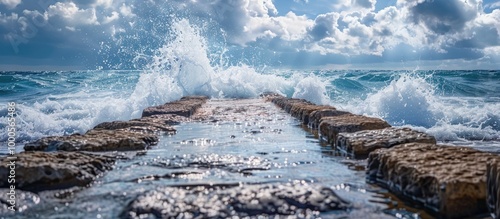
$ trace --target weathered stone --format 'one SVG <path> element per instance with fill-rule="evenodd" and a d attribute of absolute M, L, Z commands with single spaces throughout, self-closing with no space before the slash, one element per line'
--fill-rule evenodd
<path fill-rule="evenodd" d="M 150 146 L 158 143 L 158 136 L 154 134 L 133 132 L 125 130 L 118 130 L 92 129 L 83 135 L 77 134 L 66 136 L 57 136 L 45 137 L 33 142 L 25 144 L 24 149 L 27 151 L 53 151 L 57 150 L 68 151 L 116 151 L 139 150 L 143 150 Z"/>
<path fill-rule="evenodd" d="M 409 198 L 421 203 L 444 218 L 461 218 L 487 212 L 486 203 L 487 188 L 486 183 L 486 164 L 498 156 L 466 147 L 450 146 L 444 146 L 432 144 L 410 143 L 400 145 L 387 149 L 379 149 L 371 152 L 368 159 L 367 174 L 368 178 L 388 187 L 391 191 Z"/>
<path fill-rule="evenodd" d="M 269 98 L 269 100 L 278 106 L 286 111 L 286 112 L 291 113 L 291 110 L 293 106 L 298 105 L 315 105 L 303 99 L 289 98 L 284 97 L 280 96 L 276 96 L 278 97 L 273 97 Z"/>
<path fill-rule="evenodd" d="M 38 191 L 52 189 L 60 189 L 69 188 L 75 186 L 86 186 L 102 173 L 111 168 L 115 160 L 113 158 L 77 152 L 25 152 L 16 154 L 15 165 L 15 173 L 16 179 L 15 184 L 16 188 L 31 191 Z M 0 179 L 7 179 L 11 170 L 9 164 L 12 158 L 4 157 L 0 159 Z M 10 186 L 6 180 L 0 180 L 0 187 L 4 188 Z"/>
<path fill-rule="evenodd" d="M 421 143 L 428 143 L 435 144 L 436 140 L 434 137 L 422 132 L 415 131 L 409 128 L 394 128 L 390 127 L 390 128 L 360 131 L 352 133 L 339 133 L 337 143 L 336 145 L 347 152 L 352 154 L 356 157 L 364 158 L 371 152 L 380 148 L 389 148 L 400 144 L 416 142 Z"/>
<path fill-rule="evenodd" d="M 234 99 L 230 100 L 210 100 L 199 109 L 190 119 L 201 121 L 209 121 L 213 122 L 224 121 L 233 121 L 238 122 L 252 120 L 256 118 L 261 118 L 270 119 L 276 116 L 276 109 L 274 105 L 270 104 L 259 99 Z"/>
<path fill-rule="evenodd" d="M 268 216 L 292 215 L 302 218 L 317 218 L 322 211 L 339 210 L 347 210 L 352 206 L 347 202 L 338 197 L 334 191 L 328 188 L 308 185 L 276 184 L 262 184 L 264 185 L 224 186 L 194 186 L 188 189 L 181 187 L 168 187 L 149 192 L 140 196 L 129 205 L 122 214 L 120 218 L 177 218 L 181 217 L 190 218 L 220 218 Z"/>
<path fill-rule="evenodd" d="M 290 114 L 295 117 L 299 119 L 304 123 L 302 124 L 309 124 L 310 118 L 310 114 L 313 112 L 320 110 L 336 110 L 334 107 L 330 106 L 319 105 L 301 104 L 297 104 L 293 106 L 292 107 Z"/>
<path fill-rule="evenodd" d="M 332 106 L 322 105 L 317 105 L 309 102 L 303 99 L 287 98 L 282 96 L 276 95 L 271 95 L 267 97 L 267 98 L 293 116 L 301 120 L 305 124 L 310 124 L 310 117 L 313 112 L 320 111 L 328 110 L 332 111 L 336 111 L 336 108 Z"/>
<path fill-rule="evenodd" d="M 494 218 L 499 218 L 500 216 L 500 163 L 500 159 L 497 159 L 492 161 L 487 164 L 487 202 L 488 208 L 491 214 Z"/>
<path fill-rule="evenodd" d="M 128 121 L 117 121 L 100 123 L 92 129 L 103 129 L 112 130 L 123 129 L 134 132 L 148 133 L 152 133 L 152 134 L 160 132 L 172 133 L 177 131 L 172 127 L 163 123 L 158 123 L 150 121 L 144 120 L 132 120 Z"/>
<path fill-rule="evenodd" d="M 188 122 L 192 121 L 190 118 L 173 114 L 156 114 L 158 115 L 154 115 L 131 120 L 132 121 L 150 122 L 153 123 L 167 125 L 167 126 L 180 124 L 182 122 Z"/>
<path fill-rule="evenodd" d="M 19 190 L 19 189 L 12 190 L 9 188 L 7 189 L 0 189 L 0 215 L 4 216 L 11 215 L 16 214 L 14 213 L 22 212 L 40 203 L 40 197 L 36 194 L 31 192 Z M 15 200 L 14 206 L 12 203 L 12 200 Z"/>
<path fill-rule="evenodd" d="M 348 112 L 331 109 L 320 109 L 322 110 L 317 110 L 310 113 L 309 117 L 309 121 L 308 125 L 310 128 L 317 129 L 319 126 L 322 118 L 326 117 L 330 117 L 339 116 L 347 114 L 352 114 Z"/>
<path fill-rule="evenodd" d="M 194 114 L 196 110 L 202 106 L 206 101 L 209 97 L 199 96 L 187 96 L 189 97 L 184 97 L 177 101 L 167 103 L 163 105 L 145 108 L 142 114 L 142 117 L 153 116 L 151 115 L 171 114 L 178 115 L 186 117 L 189 117 Z"/>
<path fill-rule="evenodd" d="M 322 136 L 325 136 L 327 141 L 335 146 L 338 138 L 338 134 L 342 132 L 355 132 L 365 130 L 384 129 L 391 126 L 385 121 L 381 119 L 352 114 L 344 114 L 340 115 L 331 117 L 323 117 L 320 121 L 319 131 Z"/>

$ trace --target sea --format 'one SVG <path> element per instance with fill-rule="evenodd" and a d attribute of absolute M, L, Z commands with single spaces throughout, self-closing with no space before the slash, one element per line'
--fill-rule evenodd
<path fill-rule="evenodd" d="M 434 135 L 440 144 L 467 146 L 489 152 L 500 153 L 500 70 L 421 70 L 417 67 L 412 70 L 346 70 L 273 68 L 268 66 L 255 66 L 242 62 L 228 61 L 219 54 L 214 55 L 204 38 L 188 21 L 182 20 L 173 25 L 175 36 L 156 50 L 145 67 L 137 70 L 34 71 L 0 71 L 0 129 L 6 129 L 9 103 L 15 103 L 17 152 L 22 152 L 24 143 L 48 136 L 83 133 L 101 122 L 139 118 L 144 108 L 176 100 L 186 95 L 205 95 L 215 99 L 236 98 L 257 98 L 261 93 L 272 92 L 295 98 L 302 98 L 314 103 L 331 105 L 341 110 L 384 119 L 396 127 L 408 127 Z M 27 217 L 34 215 L 44 218 L 63 218 L 68 215 L 83 218 L 114 218 L 119 215 L 122 208 L 145 189 L 152 190 L 160 186 L 183 185 L 195 182 L 221 183 L 226 181 L 268 183 L 268 172 L 256 173 L 252 176 L 242 176 L 222 167 L 201 172 L 202 177 L 172 180 L 164 179 L 144 185 L 137 181 L 160 170 L 158 165 L 179 159 L 180 165 L 188 172 L 200 167 L 183 166 L 184 161 L 204 159 L 208 162 L 228 162 L 227 166 L 246 165 L 240 162 L 230 163 L 234 160 L 245 160 L 257 158 L 270 167 L 280 166 L 290 160 L 297 161 L 297 168 L 291 166 L 275 172 L 279 182 L 307 181 L 338 188 L 338 192 L 361 202 L 361 209 L 388 209 L 366 201 L 386 192 L 366 192 L 373 188 L 365 183 L 364 172 L 351 170 L 344 164 L 345 158 L 334 157 L 331 149 L 319 146 L 319 142 L 298 127 L 298 121 L 287 120 L 278 127 L 288 133 L 277 140 L 272 137 L 244 136 L 245 128 L 225 123 L 226 131 L 209 124 L 182 124 L 176 127 L 180 132 L 172 137 L 162 137 L 161 143 L 145 156 L 126 161 L 121 161 L 94 186 L 87 191 L 76 194 L 74 201 L 41 202 Z M 229 129 L 246 140 L 226 145 L 233 140 L 211 135 L 215 133 L 226 133 Z M 6 145 L 9 133 L 1 131 L 0 136 L 0 156 L 5 156 L 8 152 Z M 423 214 L 411 209 L 411 204 L 403 209 L 410 216 L 398 218 L 419 218 Z M 211 139 L 209 145 L 202 148 L 194 143 Z M 381 216 L 394 216 L 401 213 L 386 213 Z M 286 143 L 287 138 L 295 141 L 290 144 Z M 329 173 L 333 164 L 337 170 Z M 245 149 L 234 149 L 243 144 Z M 168 166 L 160 171 L 171 171 Z M 373 214 L 380 210 L 368 210 Z M 354 190 L 346 191 L 347 186 Z"/>

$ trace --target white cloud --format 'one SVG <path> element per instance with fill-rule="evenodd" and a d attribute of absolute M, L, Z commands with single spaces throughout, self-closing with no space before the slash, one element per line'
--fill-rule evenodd
<path fill-rule="evenodd" d="M 127 6 L 124 2 L 120 7 L 119 10 L 122 16 L 131 18 L 135 16 L 137 16 L 132 12 L 132 8 L 131 6 Z"/>
<path fill-rule="evenodd" d="M 54 17 L 58 16 L 64 19 L 64 21 L 72 25 L 99 25 L 99 22 L 97 21 L 96 10 L 95 8 L 81 9 L 73 2 L 57 2 L 56 4 L 49 6 L 47 12 L 48 17 Z"/>
<path fill-rule="evenodd" d="M 102 24 L 103 22 L 103 24 L 107 24 L 119 19 L 120 18 L 120 14 L 118 12 L 114 11 L 113 11 L 110 16 L 108 16 L 104 17 Z"/>
<path fill-rule="evenodd" d="M 487 13 L 483 11 L 481 0 L 398 0 L 397 4 L 375 11 L 376 0 L 332 0 L 329 4 L 336 4 L 337 8 L 333 9 L 327 4 L 325 11 L 334 10 L 314 17 L 300 16 L 293 12 L 280 15 L 272 0 L 237 0 L 191 1 L 177 0 L 164 1 L 84 0 L 61 0 L 43 9 L 35 10 L 38 5 L 17 13 L 0 13 L 0 32 L 26 31 L 30 21 L 35 18 L 41 22 L 47 21 L 46 31 L 40 31 L 39 36 L 57 30 L 61 38 L 68 36 L 75 36 L 84 31 L 89 43 L 105 41 L 107 39 L 123 42 L 129 39 L 148 41 L 151 37 L 161 38 L 163 33 L 152 36 L 139 36 L 145 25 L 160 27 L 166 32 L 172 19 L 185 16 L 211 28 L 217 25 L 212 31 L 222 30 L 227 42 L 241 48 L 257 46 L 265 50 L 291 53 L 295 52 L 334 55 L 346 57 L 362 56 L 385 57 L 389 53 L 401 52 L 431 54 L 439 58 L 453 57 L 458 49 L 464 53 L 483 54 L 498 57 L 498 48 L 500 44 L 500 8 Z M 20 4 L 21 0 L 0 0 L 0 5 L 8 2 L 15 7 Z M 305 7 L 316 3 L 306 0 L 293 0 Z M 486 8 L 499 7 L 498 2 L 484 6 Z M 22 7 L 29 3 L 23 2 Z"/>
<path fill-rule="evenodd" d="M 485 8 L 493 9 L 500 8 L 500 1 L 499 1 L 497 2 L 496 2 L 485 5 Z"/>
<path fill-rule="evenodd" d="M 94 7 L 101 6 L 106 8 L 110 8 L 112 6 L 113 2 L 113 0 L 96 0 L 94 4 L 93 5 Z"/>
<path fill-rule="evenodd" d="M 333 3 L 333 8 L 335 8 L 337 12 L 346 11 L 352 12 L 355 11 L 361 11 L 366 12 L 373 11 L 375 8 L 376 0 L 339 0 Z"/>
<path fill-rule="evenodd" d="M 13 9 L 17 7 L 21 2 L 21 0 L 0 0 L 0 4 L 2 4 L 6 6 L 8 10 L 9 9 Z"/>
<path fill-rule="evenodd" d="M 10 25 L 14 22 L 17 22 L 18 18 L 19 20 L 19 15 L 16 13 L 11 13 L 11 15 L 3 14 L 0 11 L 0 24 L 4 26 Z"/>

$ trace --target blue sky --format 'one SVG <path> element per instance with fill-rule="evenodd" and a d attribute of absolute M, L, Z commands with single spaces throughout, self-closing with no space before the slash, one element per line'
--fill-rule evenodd
<path fill-rule="evenodd" d="M 242 63 L 280 68 L 345 69 L 500 69 L 500 1 L 494 0 L 293 0 L 142 0 L 127 1 L 123 0 L 42 0 L 38 1 L 18 0 L 0 0 L 0 70 L 74 70 L 103 68 L 108 69 L 142 69 L 149 58 L 169 39 L 170 26 L 176 19 L 187 18 L 191 24 L 197 26 L 211 49 L 224 47 L 233 64 Z"/>

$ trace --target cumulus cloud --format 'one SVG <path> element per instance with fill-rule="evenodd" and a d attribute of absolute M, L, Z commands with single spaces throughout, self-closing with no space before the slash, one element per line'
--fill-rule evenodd
<path fill-rule="evenodd" d="M 0 4 L 6 5 L 5 6 L 9 9 L 13 9 L 17 7 L 17 5 L 21 4 L 21 0 L 0 0 Z"/>
<path fill-rule="evenodd" d="M 398 0 L 398 6 L 408 11 L 408 19 L 417 24 L 422 24 L 433 32 L 440 34 L 445 34 L 445 33 L 461 31 L 465 27 L 466 23 L 476 18 L 479 14 L 479 10 L 482 6 L 482 1 L 470 0 L 467 1 L 459 0 Z"/>
<path fill-rule="evenodd" d="M 67 22 L 72 25 L 77 25 L 81 24 L 90 25 L 98 25 L 99 23 L 97 20 L 96 12 L 95 8 L 81 9 L 73 2 L 59 2 L 55 4 L 48 7 L 47 14 L 50 17 L 56 17 L 58 16 L 62 18 Z"/>
<path fill-rule="evenodd" d="M 242 50 L 251 47 L 269 51 L 287 53 L 281 57 L 295 57 L 299 60 L 308 55 L 327 62 L 332 59 L 310 54 L 321 54 L 328 57 L 377 61 L 394 58 L 391 54 L 401 54 L 397 57 L 412 59 L 439 59 L 474 58 L 496 54 L 500 45 L 500 11 L 496 2 L 483 6 L 482 0 L 399 0 L 393 5 L 375 10 L 376 0 L 340 0 L 330 1 L 331 12 L 314 15 L 299 15 L 291 11 L 279 14 L 276 5 L 271 0 L 217 0 L 213 1 L 201 0 L 195 1 L 173 0 L 169 1 L 77 0 L 54 1 L 44 7 L 34 2 L 21 2 L 21 0 L 0 0 L 8 11 L 0 11 L 0 32 L 5 33 L 0 43 L 9 44 L 9 37 L 14 35 L 18 36 L 16 44 L 23 45 L 27 42 L 42 44 L 48 41 L 62 48 L 70 47 L 98 51 L 120 51 L 124 53 L 138 53 L 147 52 L 140 43 L 153 47 L 160 45 L 168 34 L 169 25 L 178 17 L 186 16 L 193 20 L 198 20 L 199 25 L 216 26 L 215 31 L 223 34 L 226 42 Z M 314 3 L 307 0 L 293 0 L 305 6 Z M 491 8 L 488 14 L 482 8 Z M 62 43 L 57 43 L 62 39 L 69 39 Z M 123 45 L 127 40 L 134 43 Z M 131 50 L 123 51 L 123 47 Z M 91 47 L 98 44 L 98 48 Z M 19 8 L 20 3 L 24 9 Z"/>

